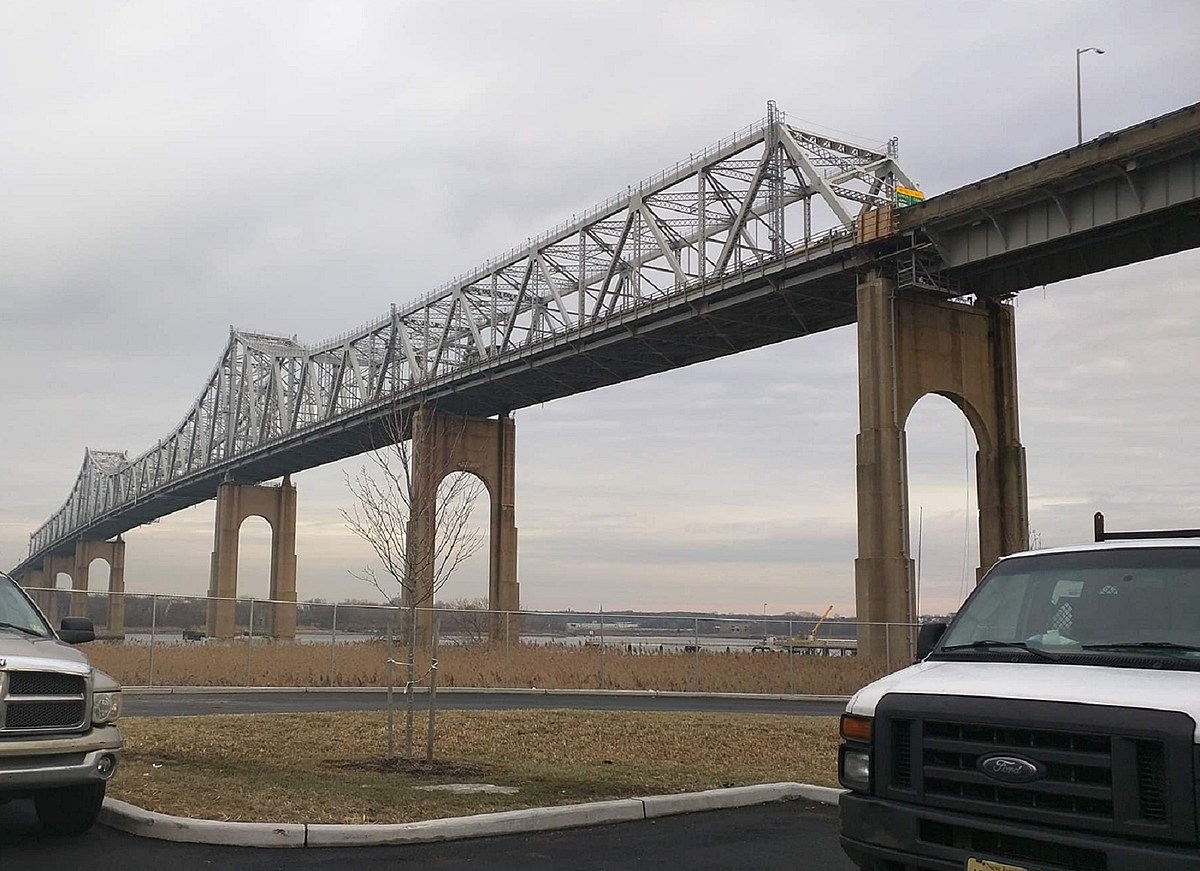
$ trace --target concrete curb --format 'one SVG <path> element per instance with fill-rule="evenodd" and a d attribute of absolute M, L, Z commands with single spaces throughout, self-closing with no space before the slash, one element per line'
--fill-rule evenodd
<path fill-rule="evenodd" d="M 307 847 L 399 844 L 462 839 L 561 829 L 645 819 L 643 804 L 639 799 L 626 799 L 557 807 L 527 809 L 393 825 L 308 825 Z"/>
<path fill-rule="evenodd" d="M 777 783 L 709 790 L 700 792 L 642 797 L 640 801 L 644 804 L 646 818 L 651 818 L 710 810 L 725 809 L 801 798 L 825 804 L 837 804 L 842 790 L 805 784 L 783 782 Z"/>
<path fill-rule="evenodd" d="M 543 808 L 536 808 L 401 824 L 377 825 L 287 824 L 231 822 L 185 818 L 152 812 L 113 798 L 105 799 L 99 822 L 115 829 L 143 837 L 180 842 L 274 848 L 390 845 L 466 839 L 633 821 L 694 812 L 757 805 L 776 801 L 801 799 L 824 804 L 837 804 L 843 790 L 806 784 L 785 782 L 671 795 L 652 796 Z"/>
<path fill-rule="evenodd" d="M 304 824 L 284 824 L 229 822 L 178 817 L 145 810 L 139 807 L 116 799 L 106 798 L 99 817 L 101 824 L 138 836 L 170 841 L 206 844 L 261 847 L 305 847 L 307 828 Z"/>
<path fill-rule="evenodd" d="M 656 698 L 708 698 L 783 701 L 847 703 L 851 696 L 804 694 L 732 693 L 712 693 L 683 691 L 508 688 L 438 687 L 438 694 L 522 695 L 537 696 L 603 696 Z M 385 687 L 239 687 L 183 686 L 174 687 L 124 686 L 122 692 L 132 695 L 159 695 L 176 694 L 187 695 L 218 694 L 277 694 L 286 693 L 317 694 L 343 693 L 366 694 L 387 692 Z M 428 693 L 428 687 L 416 687 L 414 694 Z M 398 688 L 396 694 L 403 694 Z"/>

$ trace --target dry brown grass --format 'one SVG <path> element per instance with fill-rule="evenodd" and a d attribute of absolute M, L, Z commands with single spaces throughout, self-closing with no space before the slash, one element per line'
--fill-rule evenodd
<path fill-rule="evenodd" d="M 672 691 L 850 694 L 888 671 L 883 662 L 865 658 L 798 656 L 774 653 L 724 652 L 634 654 L 618 650 L 576 646 L 513 644 L 506 653 L 504 645 L 446 646 L 439 651 L 439 685 L 444 686 L 497 687 L 535 687 L 545 689 L 645 689 Z M 331 650 L 329 644 L 255 643 L 250 649 L 245 641 L 239 642 L 157 646 L 154 653 L 154 684 L 174 686 L 240 686 L 248 684 L 259 686 L 320 686 L 381 687 L 386 685 L 386 647 L 381 643 L 338 645 L 331 679 Z M 150 684 L 148 646 L 139 644 L 97 643 L 88 652 L 94 664 L 128 686 Z M 428 659 L 421 660 L 420 671 L 424 674 Z M 395 681 L 404 682 L 397 668 Z"/>
<path fill-rule="evenodd" d="M 380 758 L 385 747 L 384 714 L 374 712 L 289 715 L 231 715 L 196 718 L 137 718 L 126 721 L 127 756 L 110 787 L 110 795 L 165 813 L 216 819 L 318 823 L 404 822 L 473 813 L 779 781 L 797 781 L 836 786 L 837 719 L 787 716 L 567 711 L 449 712 L 439 714 L 438 758 L 481 766 L 486 775 L 468 779 L 519 787 L 517 795 L 454 795 L 413 789 L 417 784 L 461 780 L 344 769 L 344 763 Z M 417 746 L 424 747 L 424 730 L 417 734 Z"/>

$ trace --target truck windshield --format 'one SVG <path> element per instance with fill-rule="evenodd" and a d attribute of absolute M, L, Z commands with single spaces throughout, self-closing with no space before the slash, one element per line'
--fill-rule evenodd
<path fill-rule="evenodd" d="M 1200 547 L 1131 547 L 1030 555 L 1003 560 L 992 569 L 952 623 L 938 649 L 944 652 L 951 648 L 1002 651 L 1024 646 L 1057 654 L 1111 652 L 1134 655 L 1200 658 Z"/>
<path fill-rule="evenodd" d="M 0 631 L 14 631 L 24 634 L 47 638 L 51 633 L 49 627 L 16 584 L 5 576 L 0 576 Z"/>

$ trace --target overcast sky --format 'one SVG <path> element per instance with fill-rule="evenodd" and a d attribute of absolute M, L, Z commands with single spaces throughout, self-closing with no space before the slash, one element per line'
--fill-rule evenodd
<path fill-rule="evenodd" d="M 1102 46 L 1083 60 L 1085 137 L 1121 128 L 1200 100 L 1200 3 L 1180 2 L 658 2 L 235 2 L 61 3 L 0 1 L 0 301 L 0 408 L 0 568 L 20 562 L 33 532 L 67 497 L 87 447 L 141 454 L 186 413 L 225 344 L 230 325 L 318 342 L 374 318 L 759 118 L 772 98 L 797 126 L 828 128 L 867 144 L 899 136 L 901 165 L 931 196 L 1075 143 L 1075 47 Z M 853 326 L 524 410 L 517 414 L 517 515 L 522 603 L 529 608 L 682 609 L 853 612 L 857 400 Z M 1022 436 L 1028 455 L 1031 522 L 1046 546 L 1087 540 L 1096 509 L 1118 527 L 1200 525 L 1200 398 L 1200 253 L 1192 252 L 1027 292 L 1017 302 Z M 909 421 L 914 548 L 922 524 L 922 611 L 950 610 L 962 599 L 977 559 L 972 435 L 947 400 L 926 397 Z M 370 560 L 340 519 L 352 460 L 299 474 L 299 597 L 370 598 L 375 594 L 347 574 Z M 129 590 L 203 594 L 212 546 L 212 501 L 127 533 L 126 579 Z M 243 527 L 242 594 L 267 595 L 267 525 L 256 518 Z M 442 597 L 486 596 L 486 564 L 479 558 L 454 577 Z"/>

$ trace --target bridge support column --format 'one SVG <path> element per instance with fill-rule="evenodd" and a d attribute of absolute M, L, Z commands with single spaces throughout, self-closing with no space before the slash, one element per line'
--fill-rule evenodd
<path fill-rule="evenodd" d="M 88 542 L 81 540 L 75 543 L 74 567 L 71 574 L 72 582 L 72 592 L 70 596 L 69 616 L 88 617 L 88 588 L 90 560 Z"/>
<path fill-rule="evenodd" d="M 110 633 L 124 637 L 125 631 L 125 588 L 124 577 L 125 555 L 125 541 L 119 536 L 111 543 L 112 551 L 109 563 L 110 567 L 107 628 Z"/>
<path fill-rule="evenodd" d="M 1014 310 L 1009 306 L 992 303 L 989 312 L 989 336 L 991 343 L 993 370 L 992 388 L 995 403 L 991 423 L 995 431 L 995 440 L 984 449 L 982 442 L 976 458 L 977 490 L 979 507 L 980 563 L 975 577 L 978 581 L 1000 556 L 1027 549 L 1029 540 L 1028 502 L 1025 448 L 1020 444 Z"/>
<path fill-rule="evenodd" d="M 908 662 L 914 649 L 917 605 L 913 562 L 910 557 L 907 464 L 904 427 L 908 414 L 922 396 L 935 392 L 953 401 L 970 421 L 978 442 L 977 469 L 981 566 L 977 578 L 1001 555 L 1025 548 L 1028 536 L 1028 516 L 1023 446 L 1019 442 L 1013 310 L 1008 306 L 987 299 L 970 306 L 897 291 L 893 282 L 877 274 L 861 282 L 858 289 L 858 340 L 860 432 L 857 442 L 857 474 L 859 554 L 855 564 L 857 617 L 866 623 L 858 634 L 861 654 L 888 658 L 892 662 Z"/>
<path fill-rule="evenodd" d="M 215 537 L 211 565 L 208 611 L 208 636 L 226 639 L 234 637 L 236 625 L 237 578 L 240 528 L 246 517 L 262 516 L 272 527 L 272 540 L 268 621 L 266 634 L 281 640 L 293 640 L 295 636 L 296 610 L 296 490 L 288 476 L 280 486 L 250 485 L 227 481 L 219 485 L 216 501 Z"/>
<path fill-rule="evenodd" d="M 46 587 L 51 588 L 47 595 L 47 603 L 44 609 L 46 616 L 55 627 L 59 625 L 60 615 L 60 593 L 57 587 L 57 575 L 65 574 L 72 578 L 72 587 L 74 587 L 73 574 L 75 566 L 74 556 L 52 555 L 45 558 L 43 565 L 46 576 Z"/>
<path fill-rule="evenodd" d="M 47 582 L 45 568 L 30 568 L 26 573 L 17 579 L 19 583 L 42 610 L 46 613 L 48 606 L 49 595 L 44 588 L 51 585 Z"/>
<path fill-rule="evenodd" d="M 415 555 L 409 561 L 416 580 L 413 586 L 419 608 L 432 609 L 438 584 L 436 556 L 437 510 L 437 489 L 443 479 L 453 472 L 468 472 L 482 479 L 490 496 L 489 575 L 489 609 L 498 612 L 517 612 L 520 606 L 517 573 L 517 529 L 515 523 L 515 421 L 505 415 L 497 419 L 466 418 L 443 414 L 424 406 L 415 411 L 412 426 L 413 471 L 411 517 L 409 521 L 407 545 Z M 493 639 L 517 636 L 519 629 L 515 616 L 494 615 L 489 626 Z M 432 630 L 432 610 L 419 610 L 417 630 L 421 644 L 430 642 Z"/>
<path fill-rule="evenodd" d="M 95 541 L 77 540 L 73 565 L 70 616 L 88 616 L 88 590 L 90 566 L 95 559 L 104 559 L 110 567 L 108 587 L 106 628 L 109 634 L 124 635 L 124 578 L 125 542 L 119 535 L 114 541 Z"/>

